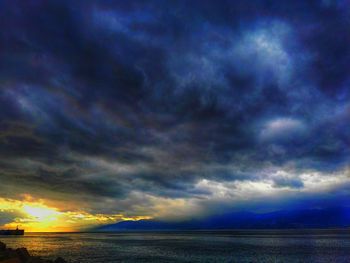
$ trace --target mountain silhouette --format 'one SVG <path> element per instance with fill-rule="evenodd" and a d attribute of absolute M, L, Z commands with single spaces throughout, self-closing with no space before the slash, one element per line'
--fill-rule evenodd
<path fill-rule="evenodd" d="M 350 209 L 343 207 L 333 207 L 325 209 L 307 209 L 288 211 L 284 210 L 267 213 L 235 212 L 212 216 L 202 219 L 173 222 L 158 220 L 123 221 L 115 224 L 105 225 L 94 230 L 103 231 L 136 230 L 201 230 L 240 229 L 287 229 L 294 228 L 298 229 L 305 228 L 341 228 L 350 226 Z"/>

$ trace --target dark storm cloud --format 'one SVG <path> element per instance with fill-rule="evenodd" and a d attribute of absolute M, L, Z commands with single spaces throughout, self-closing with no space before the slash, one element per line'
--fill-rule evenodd
<path fill-rule="evenodd" d="M 87 200 L 106 198 L 125 200 L 135 191 L 168 198 L 202 198 L 211 194 L 207 190 L 194 187 L 203 179 L 221 182 L 243 181 L 257 182 L 267 180 L 270 175 L 261 172 L 270 166 L 282 168 L 293 162 L 294 175 L 305 171 L 330 172 L 344 170 L 349 160 L 350 127 L 349 80 L 349 44 L 350 29 L 346 1 L 236 1 L 73 1 L 0 1 L 0 92 L 1 112 L 0 153 L 2 158 L 0 170 L 1 190 L 6 196 L 11 195 L 11 187 L 24 192 L 40 192 L 50 196 L 66 196 Z M 304 182 L 298 176 L 271 178 L 273 187 L 304 188 Z"/>
<path fill-rule="evenodd" d="M 0 225 L 2 225 L 7 224 L 12 222 L 18 218 L 25 218 L 25 216 L 24 214 L 17 211 L 11 212 L 5 211 L 1 211 L 0 209 Z"/>

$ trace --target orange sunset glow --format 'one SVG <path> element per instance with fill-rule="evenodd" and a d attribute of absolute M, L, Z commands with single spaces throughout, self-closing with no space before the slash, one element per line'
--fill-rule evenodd
<path fill-rule="evenodd" d="M 92 214 L 82 211 L 62 211 L 56 207 L 47 205 L 48 201 L 41 199 L 35 200 L 30 196 L 26 196 L 23 200 L 5 199 L 0 197 L 0 212 L 14 215 L 14 220 L 0 227 L 2 228 L 9 229 L 13 229 L 17 227 L 23 228 L 28 232 L 68 232 L 86 230 L 92 227 L 104 224 L 127 220 L 132 220 L 149 219 L 152 217 L 144 216 L 126 217 L 120 214 L 111 215 L 99 214 Z"/>

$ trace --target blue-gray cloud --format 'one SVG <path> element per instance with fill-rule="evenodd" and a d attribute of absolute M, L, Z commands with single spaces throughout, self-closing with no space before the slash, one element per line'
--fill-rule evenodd
<path fill-rule="evenodd" d="M 350 61 L 348 3 L 343 1 L 268 1 L 135 1 L 19 1 L 0 1 L 0 119 L 1 191 L 6 196 L 12 196 L 15 188 L 18 193 L 38 193 L 44 197 L 93 201 L 110 199 L 125 202 L 119 209 L 126 211 L 136 209 L 127 201 L 136 192 L 163 198 L 210 199 L 210 190 L 197 187 L 204 180 L 223 183 L 242 182 L 269 182 L 273 188 L 302 189 L 307 186 L 303 173 L 333 174 L 348 170 L 350 151 L 350 81 L 348 71 Z M 269 173 L 269 166 L 290 173 L 287 177 Z M 137 199 L 141 207 L 149 205 L 149 201 Z M 92 204 L 91 210 L 102 209 Z"/>

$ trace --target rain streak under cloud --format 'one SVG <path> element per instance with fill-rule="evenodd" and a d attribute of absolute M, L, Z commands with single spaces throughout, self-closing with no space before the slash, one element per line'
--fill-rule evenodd
<path fill-rule="evenodd" d="M 303 207 L 318 208 L 345 205 L 349 197 L 350 175 L 349 161 L 350 153 L 350 26 L 348 1 L 196 1 L 65 1 L 5 1 L 0 1 L 0 225 L 11 226 L 21 224 L 33 230 L 71 230 L 128 219 L 155 218 L 174 220 L 199 217 L 231 211 L 273 211 Z"/>

